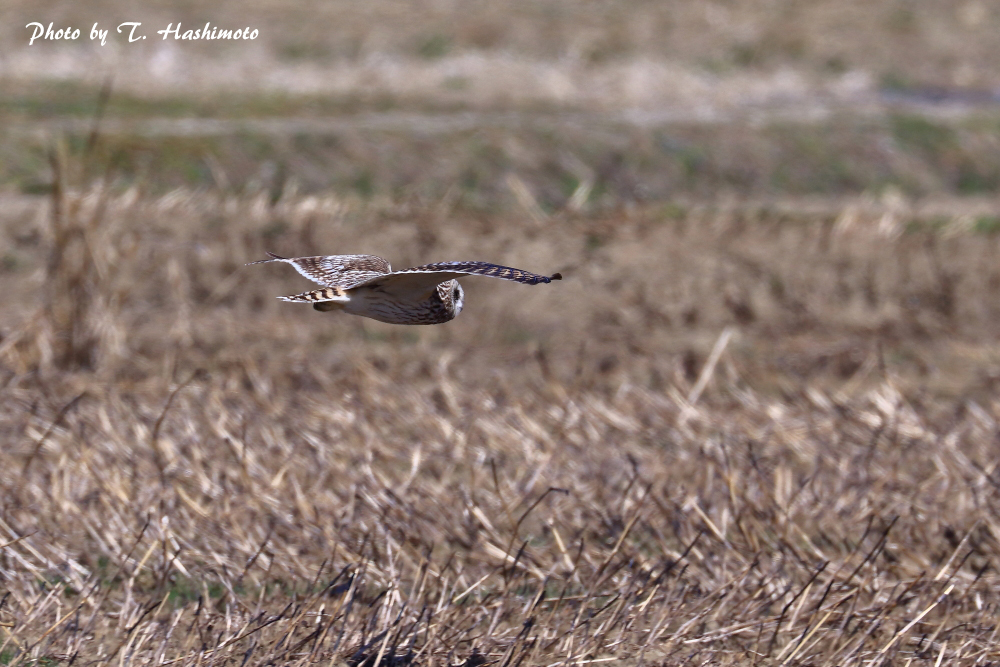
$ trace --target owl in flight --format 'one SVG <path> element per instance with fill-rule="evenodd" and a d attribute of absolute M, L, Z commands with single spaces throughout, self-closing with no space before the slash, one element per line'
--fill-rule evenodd
<path fill-rule="evenodd" d="M 316 310 L 327 311 L 338 310 L 392 324 L 424 325 L 444 323 L 457 317 L 464 305 L 464 291 L 456 279 L 466 275 L 482 275 L 534 285 L 563 279 L 559 273 L 547 276 L 530 273 L 519 269 L 482 262 L 446 262 L 429 264 L 393 272 L 388 261 L 374 255 L 343 255 L 284 258 L 269 252 L 270 259 L 249 263 L 284 262 L 290 264 L 302 275 L 324 287 L 292 296 L 278 297 L 287 302 L 312 303 Z"/>

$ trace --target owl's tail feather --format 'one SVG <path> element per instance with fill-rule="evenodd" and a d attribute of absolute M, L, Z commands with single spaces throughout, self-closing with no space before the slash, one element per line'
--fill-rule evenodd
<path fill-rule="evenodd" d="M 338 287 L 325 287 L 295 295 L 278 297 L 280 300 L 297 303 L 313 303 L 316 310 L 326 311 L 338 309 L 342 308 L 350 299 L 344 290 Z"/>

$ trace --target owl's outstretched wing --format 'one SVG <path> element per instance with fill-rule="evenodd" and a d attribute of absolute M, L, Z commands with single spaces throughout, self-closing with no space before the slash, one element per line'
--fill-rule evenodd
<path fill-rule="evenodd" d="M 287 258 L 268 252 L 269 259 L 249 263 L 248 265 L 277 261 L 290 264 L 303 276 L 325 287 L 337 287 L 348 289 L 362 283 L 389 274 L 391 270 L 390 263 L 381 257 L 370 255 L 342 255 Z"/>
<path fill-rule="evenodd" d="M 418 299 L 427 294 L 441 283 L 468 275 L 479 275 L 498 278 L 533 285 L 562 279 L 561 274 L 557 273 L 547 276 L 536 274 L 519 269 L 483 262 L 467 261 L 465 262 L 444 262 L 428 264 L 399 271 L 376 277 L 354 285 L 355 288 L 366 288 L 387 293 L 398 298 L 409 298 Z"/>

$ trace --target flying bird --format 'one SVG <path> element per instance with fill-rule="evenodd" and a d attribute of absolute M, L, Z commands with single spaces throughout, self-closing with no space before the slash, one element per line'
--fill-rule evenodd
<path fill-rule="evenodd" d="M 469 275 L 481 275 L 534 285 L 563 279 L 560 273 L 545 276 L 510 267 L 483 262 L 445 262 L 429 264 L 393 272 L 387 259 L 372 255 L 341 255 L 286 258 L 268 252 L 269 258 L 248 264 L 280 262 L 291 264 L 300 274 L 322 286 L 318 289 L 278 299 L 296 303 L 312 303 L 315 309 L 321 311 L 338 310 L 392 324 L 423 325 L 444 323 L 457 317 L 464 305 L 464 292 L 457 278 Z"/>

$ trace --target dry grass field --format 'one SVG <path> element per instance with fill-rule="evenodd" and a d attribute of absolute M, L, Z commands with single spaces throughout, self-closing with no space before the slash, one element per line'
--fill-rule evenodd
<path fill-rule="evenodd" d="M 5 443 L 0 471 L 0 653 L 5 664 L 486 664 L 831 664 L 986 664 L 996 659 L 1000 482 L 995 478 L 1000 357 L 992 343 L 1000 309 L 990 298 L 1000 280 L 1000 242 L 990 218 L 908 209 L 901 202 L 843 201 L 840 211 L 807 206 L 652 207 L 604 215 L 562 214 L 542 220 L 325 197 L 252 198 L 207 191 L 159 195 L 59 188 L 48 199 L 9 197 L 3 205 L 5 322 L 0 348 L 0 427 Z M 480 257 L 566 275 L 564 283 L 531 287 L 470 278 L 466 311 L 448 326 L 405 328 L 299 308 L 272 298 L 301 289 L 303 280 L 285 267 L 243 265 L 268 249 L 290 254 L 333 248 L 349 253 L 377 247 L 399 266 L 437 258 Z"/>
<path fill-rule="evenodd" d="M 420 12 L 391 3 L 151 3 L 133 16 L 116 0 L 86 4 L 9 2 L 0 27 L 0 665 L 346 665 L 350 667 L 629 665 L 988 665 L 1000 663 L 1000 300 L 1000 129 L 995 61 L 1000 14 L 989 2 L 604 2 L 422 3 Z M 377 253 L 397 267 L 473 258 L 566 278 L 534 287 L 475 277 L 464 279 L 466 310 L 447 325 L 405 328 L 277 301 L 309 284 L 285 265 L 244 266 L 266 254 Z M 42 19 L 67 22 L 248 20 L 269 28 L 254 48 L 93 51 L 25 46 L 18 25 Z"/>

